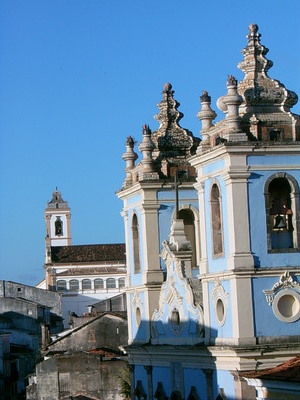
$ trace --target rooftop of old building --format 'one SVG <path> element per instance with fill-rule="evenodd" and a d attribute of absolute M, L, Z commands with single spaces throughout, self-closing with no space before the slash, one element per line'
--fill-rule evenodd
<path fill-rule="evenodd" d="M 121 243 L 116 244 L 103 244 L 81 245 L 59 246 L 51 246 L 51 258 L 53 263 L 78 263 L 97 262 L 101 263 L 114 262 L 120 262 L 125 263 L 126 259 L 125 250 L 125 244 Z"/>

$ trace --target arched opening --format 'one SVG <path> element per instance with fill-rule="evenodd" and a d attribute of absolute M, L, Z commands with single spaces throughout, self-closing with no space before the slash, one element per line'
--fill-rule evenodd
<path fill-rule="evenodd" d="M 119 278 L 118 281 L 118 287 L 120 288 L 124 288 L 125 286 L 125 278 Z"/>
<path fill-rule="evenodd" d="M 137 215 L 135 214 L 133 214 L 132 221 L 132 231 L 133 249 L 134 269 L 134 273 L 136 273 L 140 272 L 140 257 L 139 238 L 139 229 Z"/>
<path fill-rule="evenodd" d="M 96 278 L 94 282 L 94 288 L 97 289 L 103 289 L 104 287 L 104 283 L 103 279 L 99 278 Z"/>
<path fill-rule="evenodd" d="M 69 284 L 70 286 L 70 290 L 73 291 L 78 291 L 79 289 L 79 281 L 75 279 L 71 279 L 73 280 L 70 280 Z"/>
<path fill-rule="evenodd" d="M 106 281 L 106 288 L 116 288 L 116 280 L 113 278 L 108 278 Z"/>
<path fill-rule="evenodd" d="M 58 216 L 55 221 L 55 235 L 58 236 L 62 236 L 63 234 L 63 222 L 59 216 Z"/>
<path fill-rule="evenodd" d="M 67 289 L 67 285 L 65 280 L 58 280 L 57 283 L 57 290 L 60 291 L 66 291 Z"/>
<path fill-rule="evenodd" d="M 187 238 L 191 244 L 192 248 L 192 258 L 191 263 L 193 269 L 197 266 L 197 256 L 196 245 L 195 224 L 195 219 L 193 211 L 190 209 L 181 209 L 179 212 L 179 218 L 183 220 L 185 233 Z"/>
<path fill-rule="evenodd" d="M 91 289 L 92 285 L 91 284 L 91 280 L 89 279 L 83 279 L 82 282 L 82 289 L 85 290 Z"/>
<path fill-rule="evenodd" d="M 219 188 L 217 184 L 213 184 L 211 190 L 211 200 L 210 198 L 211 206 L 211 221 L 212 231 L 213 253 L 214 256 L 218 256 L 222 255 L 223 251 L 223 231 L 222 224 L 221 205 L 221 201 Z"/>
<path fill-rule="evenodd" d="M 295 247 L 294 242 L 294 232 L 295 226 L 291 195 L 292 189 L 288 180 L 284 177 L 276 177 L 269 182 L 266 202 L 267 226 L 269 233 L 269 245 L 270 249 L 290 249 Z"/>

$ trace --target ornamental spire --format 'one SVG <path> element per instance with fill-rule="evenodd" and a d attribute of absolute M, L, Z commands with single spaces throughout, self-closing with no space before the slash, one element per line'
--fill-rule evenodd
<path fill-rule="evenodd" d="M 140 180 L 148 179 L 157 179 L 159 178 L 158 173 L 156 173 L 154 169 L 152 156 L 152 152 L 154 148 L 154 144 L 152 141 L 151 137 L 152 133 L 151 130 L 147 124 L 146 123 L 143 127 L 143 137 L 142 141 L 139 146 L 139 149 L 143 156 L 141 163 L 142 168 L 140 172 Z"/>
<path fill-rule="evenodd" d="M 126 164 L 125 169 L 126 177 L 124 182 L 125 186 L 130 185 L 132 182 L 132 171 L 134 167 L 135 162 L 138 157 L 136 153 L 134 151 L 134 140 L 132 136 L 128 136 L 126 142 L 126 150 L 122 157 Z"/>
<path fill-rule="evenodd" d="M 244 56 L 244 60 L 237 65 L 245 74 L 245 78 L 238 84 L 238 92 L 242 96 L 244 101 L 240 108 L 240 114 L 260 112 L 289 112 L 290 108 L 297 103 L 298 99 L 297 95 L 293 92 L 286 89 L 284 85 L 278 81 L 269 77 L 267 73 L 274 63 L 265 57 L 269 50 L 265 46 L 260 43 L 260 39 L 261 35 L 258 31 L 258 27 L 255 23 L 248 26 L 249 34 L 247 35 L 248 43 L 246 47 L 241 51 Z"/>
<path fill-rule="evenodd" d="M 179 121 L 183 118 L 183 114 L 178 110 L 179 104 L 173 97 L 174 92 L 170 83 L 166 83 L 162 93 L 163 97 L 162 101 L 158 104 L 159 112 L 154 118 L 159 122 L 160 126 L 152 135 L 152 140 L 155 146 L 153 153 L 153 158 L 161 160 L 165 159 L 172 162 L 176 163 L 181 160 L 184 160 L 191 155 L 194 154 L 199 142 L 199 139 L 195 138 L 189 130 L 183 128 L 179 125 Z"/>

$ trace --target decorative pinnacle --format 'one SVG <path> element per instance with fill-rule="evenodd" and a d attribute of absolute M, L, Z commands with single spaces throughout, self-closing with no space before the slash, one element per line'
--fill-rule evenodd
<path fill-rule="evenodd" d="M 250 24 L 248 28 L 249 32 L 247 35 L 248 42 L 246 47 L 241 51 L 245 59 L 239 63 L 238 66 L 245 74 L 244 78 L 238 85 L 238 92 L 243 96 L 244 102 L 240 108 L 241 114 L 247 112 L 254 113 L 253 107 L 259 107 L 261 113 L 262 107 L 276 107 L 289 111 L 290 108 L 297 103 L 298 98 L 295 93 L 287 89 L 279 81 L 272 79 L 268 76 L 268 70 L 272 67 L 273 62 L 267 59 L 265 55 L 269 52 L 268 48 L 260 43 L 260 39 L 261 35 L 258 31 L 258 25 L 254 24 Z"/>
<path fill-rule="evenodd" d="M 135 143 L 133 138 L 131 137 L 133 136 L 128 136 L 126 140 L 126 150 L 124 154 L 122 156 L 123 159 L 126 163 L 126 171 L 127 171 L 131 170 L 134 166 L 134 163 L 135 161 L 138 157 L 136 153 L 134 151 L 134 145 Z"/>
<path fill-rule="evenodd" d="M 257 33 L 259 28 L 257 24 L 250 24 L 248 28 L 248 29 L 250 33 L 251 36 L 251 34 L 255 34 Z"/>
<path fill-rule="evenodd" d="M 197 115 L 198 119 L 202 122 L 202 128 L 201 132 L 204 140 L 206 139 L 206 136 L 203 136 L 204 132 L 208 131 L 213 125 L 212 122 L 216 117 L 217 116 L 215 112 L 211 108 L 210 103 L 211 105 L 211 97 L 209 96 L 207 91 L 203 91 L 201 97 L 200 95 L 200 100 L 202 108 L 201 109 L 198 113 Z"/>
<path fill-rule="evenodd" d="M 133 140 L 132 136 L 128 136 L 126 140 L 126 145 L 133 149 L 134 147 L 134 138 Z"/>
<path fill-rule="evenodd" d="M 153 172 L 152 157 L 152 152 L 154 148 L 154 145 L 152 141 L 151 136 L 152 132 L 147 124 L 146 123 L 143 127 L 142 135 L 143 133 L 143 139 L 139 146 L 139 149 L 143 155 L 143 159 L 141 162 L 143 166 L 143 172 Z"/>
<path fill-rule="evenodd" d="M 237 80 L 234 76 L 230 75 L 228 75 L 227 82 L 227 88 L 230 87 L 237 87 Z"/>
<path fill-rule="evenodd" d="M 148 136 L 152 135 L 150 134 L 152 133 L 150 127 L 149 129 L 149 125 L 145 124 L 144 123 L 142 134 Z"/>

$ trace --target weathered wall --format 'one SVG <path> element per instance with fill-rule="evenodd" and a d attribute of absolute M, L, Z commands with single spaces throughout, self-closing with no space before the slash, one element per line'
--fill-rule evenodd
<path fill-rule="evenodd" d="M 50 345 L 48 349 L 55 352 L 60 351 L 80 351 L 99 348 L 102 347 L 107 347 L 114 350 L 118 350 L 120 345 L 125 345 L 128 341 L 127 321 L 119 317 L 111 315 L 106 315 L 96 319 L 85 326 L 76 329 L 68 335 Z"/>
<path fill-rule="evenodd" d="M 63 355 L 46 360 L 37 365 L 36 371 L 37 375 L 36 396 L 39 400 L 56 400 L 61 399 L 65 396 L 75 396 L 80 394 L 97 399 L 118 400 L 122 399 L 119 393 L 120 388 L 118 379 L 116 379 L 118 372 L 126 363 L 122 361 L 107 361 L 101 362 L 99 355 L 84 353 L 77 353 L 69 355 Z M 32 399 L 36 398 L 31 393 Z"/>
<path fill-rule="evenodd" d="M 48 291 L 34 287 L 14 282 L 8 281 L 0 280 L 0 297 L 13 297 L 17 298 L 19 297 L 27 300 L 32 301 L 51 308 L 51 312 L 59 316 L 63 315 L 62 314 L 61 305 L 61 298 L 59 293 L 55 292 Z"/>

